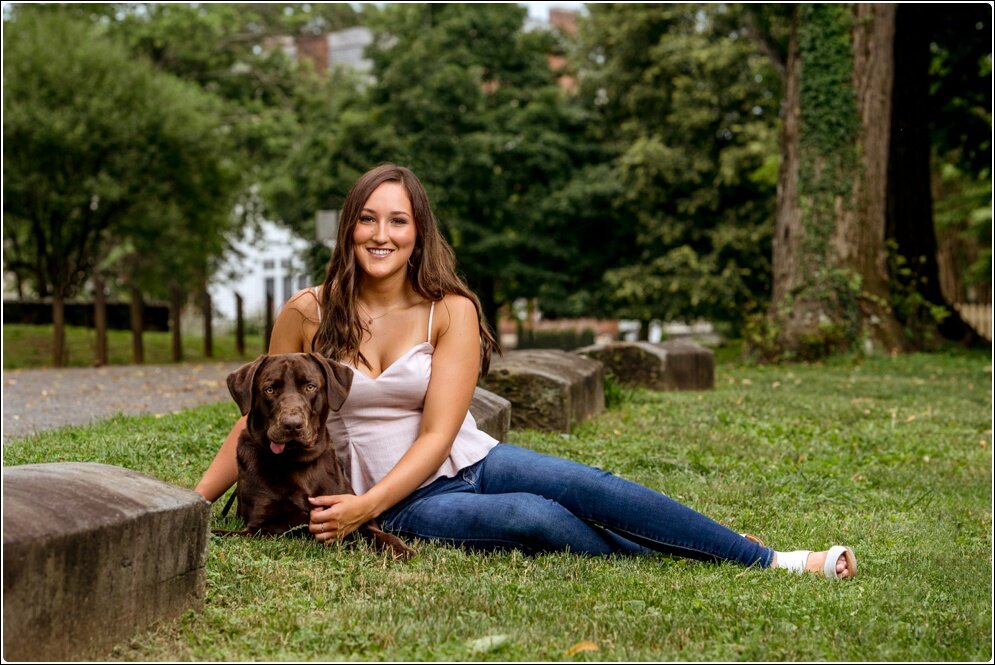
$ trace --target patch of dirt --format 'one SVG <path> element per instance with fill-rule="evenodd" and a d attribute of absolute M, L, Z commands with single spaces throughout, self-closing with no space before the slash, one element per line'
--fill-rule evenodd
<path fill-rule="evenodd" d="M 241 366 L 240 362 L 196 364 L 111 366 L 98 368 L 78 368 L 27 370 L 4 370 L 2 375 L 3 443 L 44 430 L 69 425 L 85 425 L 116 415 L 165 414 L 208 403 L 230 400 L 226 382 L 228 374 Z"/>

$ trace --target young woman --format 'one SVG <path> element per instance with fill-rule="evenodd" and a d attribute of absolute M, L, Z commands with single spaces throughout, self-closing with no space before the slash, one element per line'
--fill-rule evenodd
<path fill-rule="evenodd" d="M 317 351 L 352 368 L 355 375 L 350 395 L 340 411 L 329 416 L 329 429 L 357 494 L 314 497 L 309 529 L 320 542 L 343 537 L 370 519 L 377 519 L 383 529 L 405 537 L 439 541 L 476 549 L 516 548 L 528 552 L 567 550 L 587 554 L 666 552 L 691 558 L 817 572 L 831 578 L 855 576 L 857 564 L 851 549 L 837 546 L 826 552 L 774 552 L 752 537 L 741 535 L 660 493 L 601 470 L 503 443 L 478 430 L 469 409 L 478 374 L 487 370 L 496 341 L 482 317 L 478 299 L 456 275 L 453 251 L 441 236 L 424 189 L 411 170 L 387 163 L 364 174 L 349 191 L 342 211 L 336 247 L 324 284 L 297 293 L 283 308 L 273 329 L 269 353 Z M 235 426 L 196 488 L 209 502 L 218 499 L 237 479 L 236 442 L 246 422 L 243 417 Z"/>

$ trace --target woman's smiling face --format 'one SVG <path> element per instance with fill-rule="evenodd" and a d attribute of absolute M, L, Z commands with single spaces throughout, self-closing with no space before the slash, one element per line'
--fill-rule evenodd
<path fill-rule="evenodd" d="M 364 204 L 353 231 L 354 256 L 365 276 L 382 279 L 407 270 L 409 260 L 415 248 L 417 232 L 410 199 L 404 185 L 398 182 L 385 182 L 376 188 Z"/>

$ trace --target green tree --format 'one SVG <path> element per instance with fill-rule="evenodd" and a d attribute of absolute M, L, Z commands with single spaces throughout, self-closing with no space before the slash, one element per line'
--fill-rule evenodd
<path fill-rule="evenodd" d="M 307 58 L 291 59 L 280 49 L 281 40 L 315 36 L 356 25 L 360 15 L 350 4 L 279 3 L 156 5 L 127 5 L 127 10 L 116 14 L 110 30 L 125 40 L 133 51 L 151 58 L 158 68 L 195 83 L 224 102 L 223 124 L 230 135 L 245 180 L 236 208 L 243 223 L 256 224 L 266 217 L 287 224 L 305 238 L 313 237 L 314 212 L 329 205 L 314 192 L 337 191 L 343 179 L 328 181 L 329 171 L 313 168 L 326 158 L 346 120 L 339 116 L 356 96 L 356 81 L 346 73 L 316 73 Z M 327 249 L 313 242 L 310 262 L 315 273 L 322 271 L 328 257 Z M 329 166 L 338 171 L 338 163 Z"/>
<path fill-rule="evenodd" d="M 558 87 L 545 57 L 556 47 L 551 33 L 522 31 L 525 9 L 512 5 L 453 5 L 387 7 L 377 28 L 379 33 L 393 38 L 373 54 L 379 84 L 371 91 L 373 103 L 401 140 L 401 152 L 429 184 L 440 217 L 471 285 L 480 296 L 488 317 L 493 323 L 499 305 L 516 297 L 536 295 L 538 285 L 561 279 L 556 264 L 564 248 L 549 228 L 557 222 L 540 215 L 544 202 L 569 176 L 577 151 L 570 138 L 579 131 L 579 118 L 569 112 L 564 92 Z"/>
<path fill-rule="evenodd" d="M 931 14 L 930 70 L 929 125 L 933 143 L 933 164 L 934 182 L 939 181 L 935 213 L 937 230 L 945 244 L 962 244 L 963 250 L 955 255 L 951 263 L 957 277 L 946 295 L 956 301 L 963 299 L 974 302 L 991 301 L 992 269 L 992 13 L 982 5 L 959 5 L 948 12 Z"/>
<path fill-rule="evenodd" d="M 4 23 L 4 214 L 5 264 L 29 280 L 39 295 L 52 297 L 55 326 L 54 362 L 62 365 L 64 301 L 81 289 L 98 263 L 112 247 L 130 245 L 142 259 L 157 255 L 157 261 L 143 263 L 159 267 L 157 276 L 146 273 L 148 285 L 164 274 L 179 277 L 192 266 L 202 265 L 216 248 L 215 231 L 225 226 L 237 180 L 225 156 L 228 152 L 225 136 L 218 130 L 218 111 L 212 100 L 194 87 L 161 73 L 81 20 L 60 12 L 24 12 Z"/>
<path fill-rule="evenodd" d="M 742 9 L 725 5 L 591 5 L 581 31 L 580 75 L 585 99 L 596 111 L 605 146 L 614 152 L 613 175 L 622 194 L 617 221 L 634 240 L 634 253 L 620 255 L 605 276 L 615 314 L 640 320 L 706 318 L 738 324 L 746 314 L 748 303 L 765 303 L 770 283 L 770 223 L 777 168 L 777 114 L 781 83 L 769 61 L 740 27 Z"/>
<path fill-rule="evenodd" d="M 126 43 L 133 52 L 148 57 L 159 69 L 193 83 L 223 102 L 222 127 L 229 134 L 244 176 L 244 188 L 238 204 L 246 221 L 256 221 L 273 212 L 267 209 L 268 199 L 259 193 L 270 190 L 272 181 L 284 180 L 285 155 L 296 149 L 314 122 L 328 118 L 319 114 L 335 83 L 316 75 L 306 58 L 296 63 L 283 53 L 276 38 L 332 31 L 358 24 L 358 12 L 349 4 L 270 3 L 170 4 L 129 4 L 117 12 L 108 30 Z"/>
<path fill-rule="evenodd" d="M 393 161 L 411 167 L 425 183 L 444 232 L 456 251 L 461 270 L 481 299 L 486 316 L 493 324 L 499 304 L 522 295 L 536 296 L 540 283 L 564 280 L 558 268 L 567 253 L 549 229 L 563 221 L 546 218 L 548 198 L 566 181 L 582 148 L 571 140 L 582 127 L 582 119 L 570 108 L 545 58 L 556 46 L 551 33 L 523 31 L 525 8 L 506 4 L 436 4 L 368 7 L 363 18 L 375 34 L 368 56 L 372 59 L 374 81 L 353 101 L 344 102 L 335 122 L 328 121 L 307 131 L 292 155 L 298 166 L 285 166 L 305 188 L 297 197 L 289 180 L 280 197 L 288 205 L 295 197 L 323 208 L 339 208 L 350 183 L 361 173 L 381 161 Z M 303 224 L 305 209 L 291 216 Z"/>
<path fill-rule="evenodd" d="M 547 225 L 545 232 L 553 242 L 547 262 L 560 278 L 544 280 L 538 287 L 538 303 L 545 318 L 578 318 L 594 316 L 610 317 L 616 313 L 610 292 L 603 279 L 605 272 L 636 255 L 636 227 L 627 222 L 631 214 L 626 204 L 626 191 L 610 160 L 610 153 L 588 136 L 578 134 L 579 140 L 592 140 L 593 154 L 575 168 L 569 180 L 541 202 L 540 212 Z M 593 122 L 588 122 L 590 132 L 599 126 Z"/>
<path fill-rule="evenodd" d="M 961 318 L 957 310 L 948 303 L 941 289 L 937 234 L 956 235 L 963 230 L 983 241 L 976 231 L 987 228 L 988 261 L 979 260 L 990 290 L 990 253 L 991 63 L 991 9 L 977 5 L 940 6 L 927 4 L 899 4 L 896 15 L 894 96 L 890 132 L 886 236 L 893 245 L 890 270 L 891 300 L 908 336 L 919 346 L 930 342 L 937 334 L 948 339 L 979 343 L 981 339 Z M 933 189 L 945 194 L 951 188 L 932 184 L 938 171 L 946 184 L 964 174 L 969 182 L 980 174 L 981 191 L 972 183 L 958 190 L 955 200 L 937 201 L 935 223 Z M 946 214 L 960 207 L 972 192 L 983 196 L 971 206 L 967 214 Z M 957 265 L 951 276 L 974 275 L 966 266 Z M 966 293 L 956 293 L 954 302 L 962 302 Z M 979 216 L 974 210 L 988 211 Z M 939 161 L 937 169 L 930 162 Z"/>

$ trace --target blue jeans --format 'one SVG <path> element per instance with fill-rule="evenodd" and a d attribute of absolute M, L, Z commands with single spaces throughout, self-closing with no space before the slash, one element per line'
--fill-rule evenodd
<path fill-rule="evenodd" d="M 483 460 L 461 470 L 454 478 L 440 478 L 417 491 L 379 517 L 382 529 L 403 537 L 437 541 L 477 550 L 516 549 L 531 553 L 567 550 L 590 555 L 664 553 L 710 561 L 733 561 L 744 565 L 771 566 L 774 553 L 661 493 L 596 468 L 503 443 L 493 448 Z"/>

